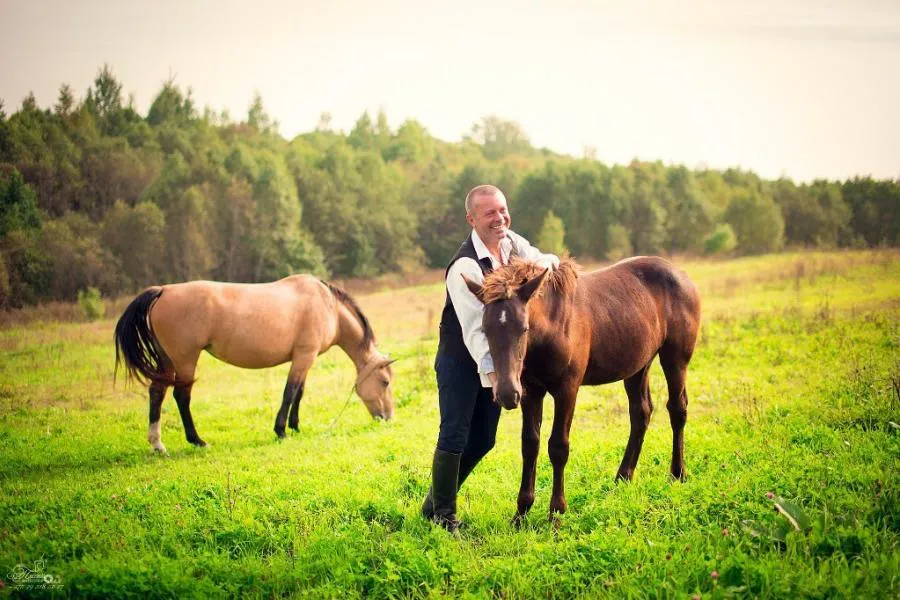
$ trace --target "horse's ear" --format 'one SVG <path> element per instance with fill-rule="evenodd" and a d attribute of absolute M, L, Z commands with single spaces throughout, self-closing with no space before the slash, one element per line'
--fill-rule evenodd
<path fill-rule="evenodd" d="M 550 268 L 547 268 L 539 275 L 524 284 L 516 290 L 516 293 L 522 302 L 527 304 L 537 290 L 538 290 L 550 271 Z"/>
<path fill-rule="evenodd" d="M 483 301 L 483 286 L 480 284 L 468 278 L 465 274 L 461 274 L 461 275 L 470 291 L 475 295 L 478 299 Z"/>

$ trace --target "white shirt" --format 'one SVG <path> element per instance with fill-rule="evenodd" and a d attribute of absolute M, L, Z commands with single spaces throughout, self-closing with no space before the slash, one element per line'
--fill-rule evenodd
<path fill-rule="evenodd" d="M 493 362 L 482 326 L 484 305 L 467 287 L 461 275 L 465 274 L 472 281 L 483 283 L 484 276 L 478 263 L 472 258 L 464 257 L 455 261 L 447 273 L 446 286 L 462 330 L 464 344 L 478 367 L 482 387 L 492 387 L 488 374 L 495 371 Z M 506 238 L 500 242 L 501 263 L 489 251 L 474 229 L 471 236 L 477 259 L 490 258 L 494 269 L 509 263 L 511 254 L 536 263 L 544 267 L 558 267 L 560 258 L 552 254 L 545 254 L 533 246 L 523 237 L 509 230 Z"/>

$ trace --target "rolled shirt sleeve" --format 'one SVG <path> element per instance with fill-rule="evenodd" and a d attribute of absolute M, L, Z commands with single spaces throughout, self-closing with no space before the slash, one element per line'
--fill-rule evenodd
<path fill-rule="evenodd" d="M 560 260 L 556 255 L 548 253 L 543 253 L 538 249 L 530 244 L 529 240 L 511 231 L 507 234 L 514 246 L 519 257 L 533 262 L 544 268 L 550 268 L 555 270 L 559 265 Z"/>
<path fill-rule="evenodd" d="M 462 330 L 463 341 L 471 356 L 476 363 L 483 388 L 492 386 L 487 374 L 495 371 L 487 340 L 482 327 L 484 306 L 481 302 L 468 288 L 462 277 L 462 273 L 471 280 L 482 284 L 484 280 L 483 273 L 474 259 L 464 257 L 457 260 L 449 269 L 446 281 L 447 289 Z"/>

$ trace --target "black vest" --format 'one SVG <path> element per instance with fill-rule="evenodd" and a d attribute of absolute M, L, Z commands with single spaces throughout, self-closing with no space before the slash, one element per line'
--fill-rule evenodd
<path fill-rule="evenodd" d="M 446 297 L 441 318 L 439 344 L 435 362 L 436 366 L 442 356 L 454 359 L 458 363 L 462 363 L 473 372 L 477 374 L 477 366 L 464 343 L 462 330 L 448 291 Z M 469 235 L 460 247 L 445 269 L 445 280 L 452 265 L 461 258 L 470 258 L 476 261 L 485 275 L 493 270 L 491 259 L 487 257 L 479 260 L 473 244 L 471 235 Z"/>

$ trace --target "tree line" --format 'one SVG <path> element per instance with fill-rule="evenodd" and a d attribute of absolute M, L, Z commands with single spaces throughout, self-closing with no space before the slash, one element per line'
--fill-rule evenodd
<path fill-rule="evenodd" d="M 257 93 L 244 119 L 197 107 L 190 92 L 167 80 L 144 116 L 139 113 L 108 66 L 103 67 L 80 100 L 70 86 L 62 84 L 56 105 L 41 109 L 32 94 L 9 116 L 0 101 L 0 307 L 16 307 L 51 300 L 75 300 L 79 291 L 93 286 L 107 296 L 130 292 L 150 284 L 200 279 L 253 282 L 270 281 L 298 271 L 333 277 L 364 277 L 445 265 L 467 232 L 462 200 L 473 185 L 492 181 L 507 193 L 516 229 L 550 251 L 568 251 L 580 258 L 614 259 L 634 254 L 715 253 L 751 254 L 776 251 L 784 247 L 868 247 L 900 244 L 900 181 L 864 177 L 797 185 L 789 179 L 764 180 L 751 171 L 695 169 L 649 161 L 609 166 L 589 157 L 575 158 L 534 147 L 518 123 L 487 115 L 456 144 L 437 139 L 412 118 L 393 129 L 384 113 L 362 115 L 349 133 L 334 131 L 325 113 L 315 130 L 284 140 Z"/>

